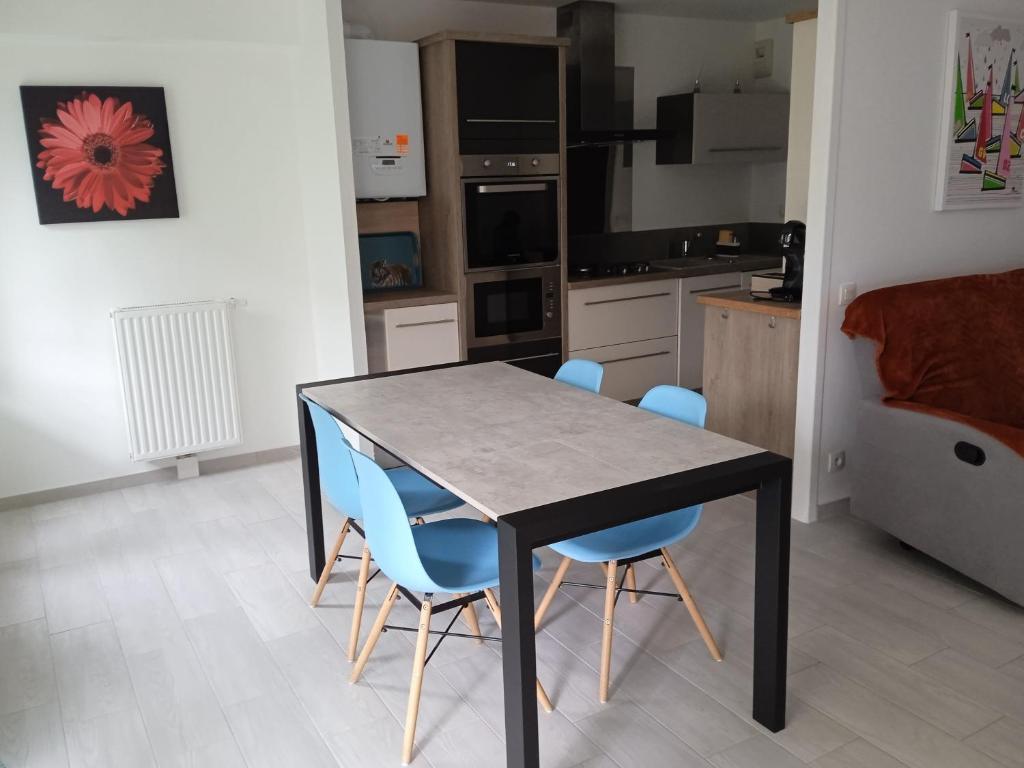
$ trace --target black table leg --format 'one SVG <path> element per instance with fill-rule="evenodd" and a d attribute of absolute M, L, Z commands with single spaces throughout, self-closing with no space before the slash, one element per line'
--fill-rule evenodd
<path fill-rule="evenodd" d="M 523 539 L 512 526 L 499 520 L 499 572 L 502 607 L 502 647 L 506 740 L 506 768 L 539 768 L 539 750 L 536 687 L 536 653 L 533 617 L 534 612 L 532 547 Z"/>
<path fill-rule="evenodd" d="M 310 575 L 314 582 L 318 581 L 325 564 L 325 557 L 323 535 L 323 521 L 317 449 L 312 418 L 307 404 L 301 397 L 297 397 L 301 463 L 303 480 Z"/>
<path fill-rule="evenodd" d="M 756 524 L 753 709 L 753 718 L 774 733 L 785 728 L 787 653 L 791 475 L 787 471 L 778 477 L 762 482 L 757 493 Z"/>

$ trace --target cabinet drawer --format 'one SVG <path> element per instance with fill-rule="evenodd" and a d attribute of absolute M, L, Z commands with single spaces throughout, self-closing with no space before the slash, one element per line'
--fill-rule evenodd
<path fill-rule="evenodd" d="M 568 320 L 569 348 L 574 351 L 625 343 L 673 336 L 677 335 L 678 309 L 678 280 L 662 280 L 574 290 L 569 291 L 569 315 Z"/>
<path fill-rule="evenodd" d="M 672 337 L 628 343 L 573 352 L 569 354 L 570 359 L 588 359 L 604 364 L 604 373 L 601 394 L 617 400 L 633 400 L 641 398 L 649 389 L 660 384 L 676 384 L 678 337 Z"/>
<path fill-rule="evenodd" d="M 375 317 L 367 316 L 367 338 L 371 367 L 391 371 L 459 361 L 460 349 L 457 303 L 446 303 L 384 310 Z"/>

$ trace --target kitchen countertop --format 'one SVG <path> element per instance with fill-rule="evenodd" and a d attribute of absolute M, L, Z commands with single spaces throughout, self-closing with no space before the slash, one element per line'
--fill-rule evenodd
<path fill-rule="evenodd" d="M 746 254 L 733 259 L 716 258 L 711 260 L 701 257 L 694 257 L 670 260 L 678 267 L 671 269 L 657 269 L 653 266 L 659 262 L 652 262 L 652 270 L 648 273 L 594 277 L 569 276 L 568 283 L 569 289 L 615 285 L 656 280 L 675 279 L 734 272 L 743 272 L 767 270 L 778 270 L 783 258 L 777 254 Z"/>
<path fill-rule="evenodd" d="M 799 319 L 801 315 L 801 308 L 799 303 L 788 303 L 765 300 L 758 300 L 751 297 L 748 291 L 731 291 L 720 293 L 709 293 L 698 296 L 697 301 L 701 304 L 739 311 L 745 311 L 786 318 Z"/>
<path fill-rule="evenodd" d="M 381 311 L 389 309 L 455 302 L 459 299 L 454 292 L 431 289 L 419 288 L 413 289 L 375 292 L 371 293 L 364 293 L 363 299 L 364 305 L 364 312 Z"/>

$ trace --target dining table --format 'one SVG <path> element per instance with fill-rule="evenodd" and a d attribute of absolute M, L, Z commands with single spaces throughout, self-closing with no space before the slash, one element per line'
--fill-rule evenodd
<path fill-rule="evenodd" d="M 534 617 L 533 550 L 554 542 L 741 493 L 756 492 L 753 683 L 752 718 L 773 733 L 785 727 L 791 480 L 791 459 L 498 361 L 478 364 L 458 363 L 300 384 L 296 386 L 310 575 L 316 582 L 325 564 L 322 502 L 313 422 L 305 397 L 323 407 L 347 428 L 454 494 L 494 522 L 498 533 L 506 760 L 507 768 L 538 768 L 539 754 Z"/>

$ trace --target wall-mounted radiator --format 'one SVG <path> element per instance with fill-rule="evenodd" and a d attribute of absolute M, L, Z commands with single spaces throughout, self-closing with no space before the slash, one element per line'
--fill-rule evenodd
<path fill-rule="evenodd" d="M 230 317 L 235 300 L 193 302 L 117 309 L 111 313 L 122 382 L 131 459 L 136 461 L 175 457 L 239 444 L 242 440 Z"/>

